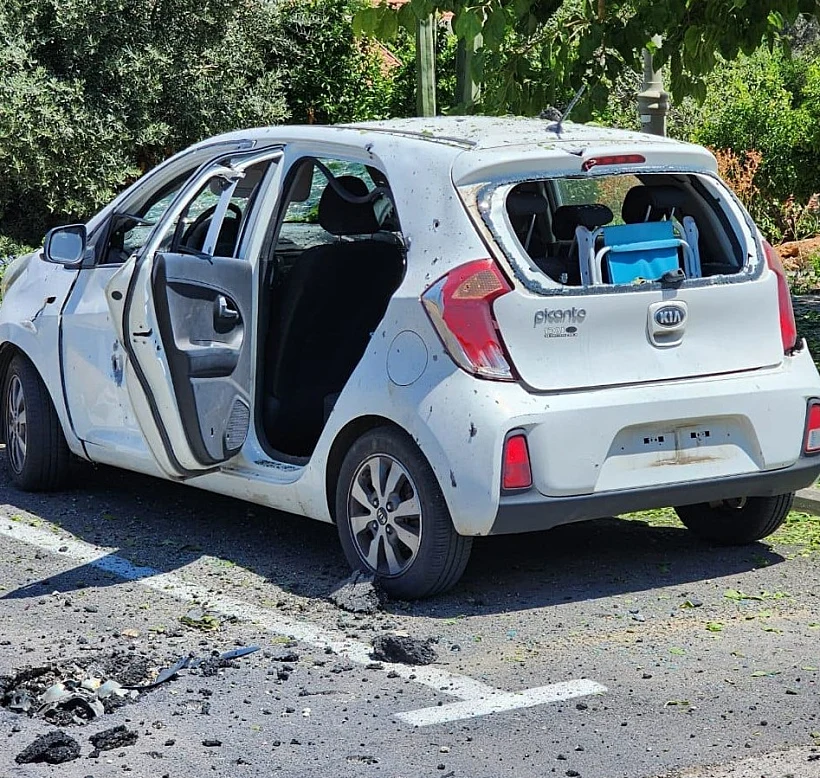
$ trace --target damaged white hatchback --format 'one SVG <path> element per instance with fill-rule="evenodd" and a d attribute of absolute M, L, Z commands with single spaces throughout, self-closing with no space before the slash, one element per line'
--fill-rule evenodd
<path fill-rule="evenodd" d="M 64 483 L 70 455 L 185 483 L 335 524 L 350 565 L 372 572 L 395 597 L 425 597 L 454 586 L 466 566 L 473 536 L 529 531 L 639 509 L 672 506 L 695 535 L 719 543 L 749 543 L 772 533 L 786 517 L 794 492 L 820 475 L 820 379 L 805 344 L 798 341 L 786 278 L 774 252 L 717 174 L 714 158 L 703 148 L 638 134 L 538 120 L 451 118 L 394 121 L 345 127 L 276 127 L 222 135 L 180 153 L 138 181 L 86 224 L 52 229 L 43 250 L 18 260 L 6 273 L 0 319 L 3 432 L 11 478 L 22 489 L 53 489 Z"/>

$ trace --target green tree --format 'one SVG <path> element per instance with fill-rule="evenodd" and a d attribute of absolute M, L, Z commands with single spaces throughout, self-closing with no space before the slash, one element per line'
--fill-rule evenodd
<path fill-rule="evenodd" d="M 167 156 L 194 142 L 223 131 L 293 120 L 327 122 L 386 117 L 393 88 L 380 69 L 381 60 L 372 45 L 354 38 L 351 18 L 365 0 L 24 0 L 6 0 L 0 4 L 0 200 L 0 256 L 24 243 L 36 245 L 50 226 L 70 220 L 84 220 L 123 187 Z"/>
<path fill-rule="evenodd" d="M 548 103 L 560 104 L 583 83 L 589 87 L 580 114 L 605 104 L 611 87 L 625 68 L 637 69 L 641 50 L 648 46 L 653 35 L 663 35 L 664 45 L 654 53 L 657 64 L 668 64 L 675 96 L 704 96 L 703 76 L 711 71 L 719 57 L 730 61 L 742 52 L 750 54 L 764 41 L 772 42 L 800 14 L 820 14 L 819 0 L 599 0 L 410 0 L 397 11 L 384 0 L 379 6 L 361 11 L 357 19 L 358 30 L 383 38 L 392 38 L 399 26 L 412 27 L 419 18 L 431 13 L 453 12 L 453 33 L 466 42 L 481 33 L 484 45 L 480 56 L 476 58 L 474 76 L 485 85 L 482 111 L 535 113 Z"/>

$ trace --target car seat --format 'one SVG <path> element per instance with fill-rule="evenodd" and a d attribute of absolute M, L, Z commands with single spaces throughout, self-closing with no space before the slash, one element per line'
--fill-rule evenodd
<path fill-rule="evenodd" d="M 267 352 L 269 384 L 264 409 L 264 426 L 269 440 L 276 449 L 288 454 L 304 456 L 312 452 L 334 403 L 365 351 L 371 334 L 383 316 L 390 298 L 401 281 L 404 265 L 403 248 L 395 243 L 373 237 L 380 227 L 367 186 L 360 178 L 342 175 L 326 186 L 318 205 L 318 221 L 322 228 L 339 239 L 334 243 L 315 246 L 303 252 L 287 276 L 281 294 L 273 304 Z"/>

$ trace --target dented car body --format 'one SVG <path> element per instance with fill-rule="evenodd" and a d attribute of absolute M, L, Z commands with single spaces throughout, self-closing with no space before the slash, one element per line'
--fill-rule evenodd
<path fill-rule="evenodd" d="M 133 185 L 86 224 L 52 230 L 43 250 L 18 260 L 6 273 L 0 325 L 4 436 L 11 475 L 21 488 L 57 488 L 65 477 L 68 455 L 169 479 L 335 524 L 351 565 L 375 573 L 396 596 L 428 596 L 454 585 L 465 568 L 473 536 L 547 529 L 564 523 L 648 508 L 675 506 L 688 528 L 715 542 L 751 542 L 775 531 L 791 506 L 791 494 L 820 475 L 820 379 L 805 344 L 798 341 L 783 269 L 747 214 L 718 176 L 713 156 L 699 147 L 632 133 L 537 120 L 448 118 L 330 127 L 263 128 L 221 136 L 181 152 Z"/>

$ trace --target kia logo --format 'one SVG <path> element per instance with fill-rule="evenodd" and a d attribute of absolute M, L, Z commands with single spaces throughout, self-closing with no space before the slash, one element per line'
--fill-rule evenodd
<path fill-rule="evenodd" d="M 654 318 L 657 324 L 663 327 L 676 327 L 682 325 L 686 317 L 686 313 L 684 309 L 680 307 L 671 305 L 662 307 L 656 310 L 654 314 Z"/>

